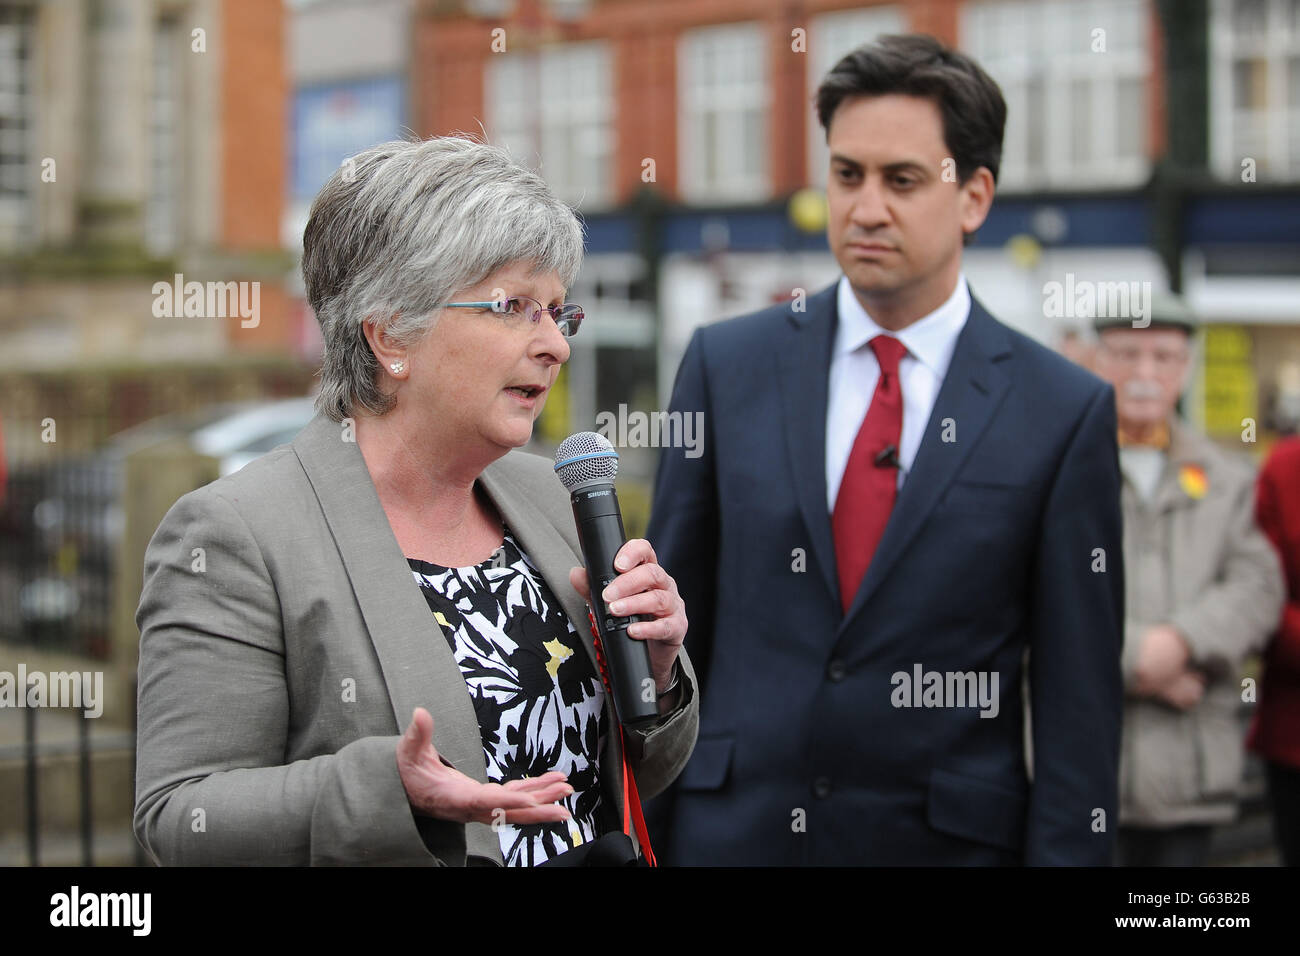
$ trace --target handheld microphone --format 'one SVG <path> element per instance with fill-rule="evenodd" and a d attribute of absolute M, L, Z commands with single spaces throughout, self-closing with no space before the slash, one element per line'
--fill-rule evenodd
<path fill-rule="evenodd" d="M 555 454 L 555 472 L 569 491 L 579 540 L 591 590 L 591 604 L 595 628 L 608 665 L 610 683 L 616 713 L 623 724 L 634 725 L 658 718 L 656 688 L 646 644 L 627 635 L 627 625 L 637 621 L 653 619 L 646 616 L 613 617 L 607 611 L 600 594 L 617 576 L 613 561 L 626 539 L 613 482 L 617 473 L 617 453 L 606 438 L 592 431 L 574 434 L 561 443 Z"/>

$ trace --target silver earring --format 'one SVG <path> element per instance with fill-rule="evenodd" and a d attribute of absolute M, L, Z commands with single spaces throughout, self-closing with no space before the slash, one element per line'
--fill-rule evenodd
<path fill-rule="evenodd" d="M 404 370 L 405 364 L 401 361 L 398 361 L 391 363 L 390 367 L 393 373 L 400 374 Z"/>

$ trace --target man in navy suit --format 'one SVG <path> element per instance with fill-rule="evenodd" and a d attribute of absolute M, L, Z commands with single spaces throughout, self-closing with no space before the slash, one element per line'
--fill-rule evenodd
<path fill-rule="evenodd" d="M 1108 864 L 1113 848 L 1122 693 L 1123 570 L 1114 394 L 1101 380 L 996 321 L 970 294 L 962 272 L 962 245 L 982 224 L 993 200 L 1006 109 L 998 87 L 973 61 L 927 37 L 888 37 L 845 56 L 822 82 L 816 101 L 830 149 L 828 241 L 844 273 L 837 284 L 807 298 L 696 330 L 679 368 L 671 410 L 704 413 L 703 454 L 668 448 L 661 456 L 649 534 L 663 567 L 678 581 L 690 621 L 687 643 L 703 689 L 699 741 L 677 784 L 653 807 L 657 848 L 665 862 L 681 864 Z"/>

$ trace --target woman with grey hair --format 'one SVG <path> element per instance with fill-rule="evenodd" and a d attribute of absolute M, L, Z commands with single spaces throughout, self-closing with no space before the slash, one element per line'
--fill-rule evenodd
<path fill-rule="evenodd" d="M 135 833 L 156 862 L 171 864 L 534 864 L 569 861 L 596 847 L 651 856 L 639 818 L 639 796 L 660 792 L 680 773 L 694 744 L 699 716 L 694 674 L 682 645 L 688 622 L 676 587 L 645 540 L 630 540 L 618 554 L 619 575 L 604 593 L 616 615 L 648 615 L 630 634 L 648 643 L 661 716 L 649 725 L 622 731 L 602 682 L 587 623 L 589 591 L 566 492 L 546 459 L 521 452 L 584 316 L 564 297 L 582 262 L 581 225 L 538 176 L 514 164 L 501 149 L 458 137 L 377 145 L 348 161 L 319 192 L 304 235 L 303 278 L 325 340 L 317 416 L 292 443 L 177 501 L 149 544 L 137 622 L 141 631 Z"/>

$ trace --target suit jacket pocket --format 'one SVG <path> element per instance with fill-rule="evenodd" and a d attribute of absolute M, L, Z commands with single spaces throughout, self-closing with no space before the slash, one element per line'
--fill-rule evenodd
<path fill-rule="evenodd" d="M 702 737 L 698 739 L 691 757 L 678 780 L 678 788 L 685 791 L 700 790 L 716 790 L 722 788 L 728 779 L 734 747 L 734 737 Z"/>
<path fill-rule="evenodd" d="M 1005 485 L 968 482 L 958 480 L 950 484 L 943 497 L 941 507 L 945 510 L 982 513 L 991 512 L 1003 512 L 1017 508 L 1028 493 L 1028 489 L 1017 485 Z"/>
<path fill-rule="evenodd" d="M 1023 842 L 1027 796 L 1023 790 L 1017 791 L 980 779 L 936 768 L 931 775 L 927 809 L 928 821 L 934 829 L 959 837 L 1017 851 Z"/>
<path fill-rule="evenodd" d="M 1211 689 L 1198 707 L 1190 713 L 1196 726 L 1197 744 L 1200 751 L 1201 787 L 1201 801 L 1236 801 L 1241 783 L 1244 760 L 1242 741 L 1243 728 L 1236 714 L 1237 697 L 1234 685 L 1227 685 L 1230 689 L 1227 694 L 1221 694 L 1222 684 Z"/>

